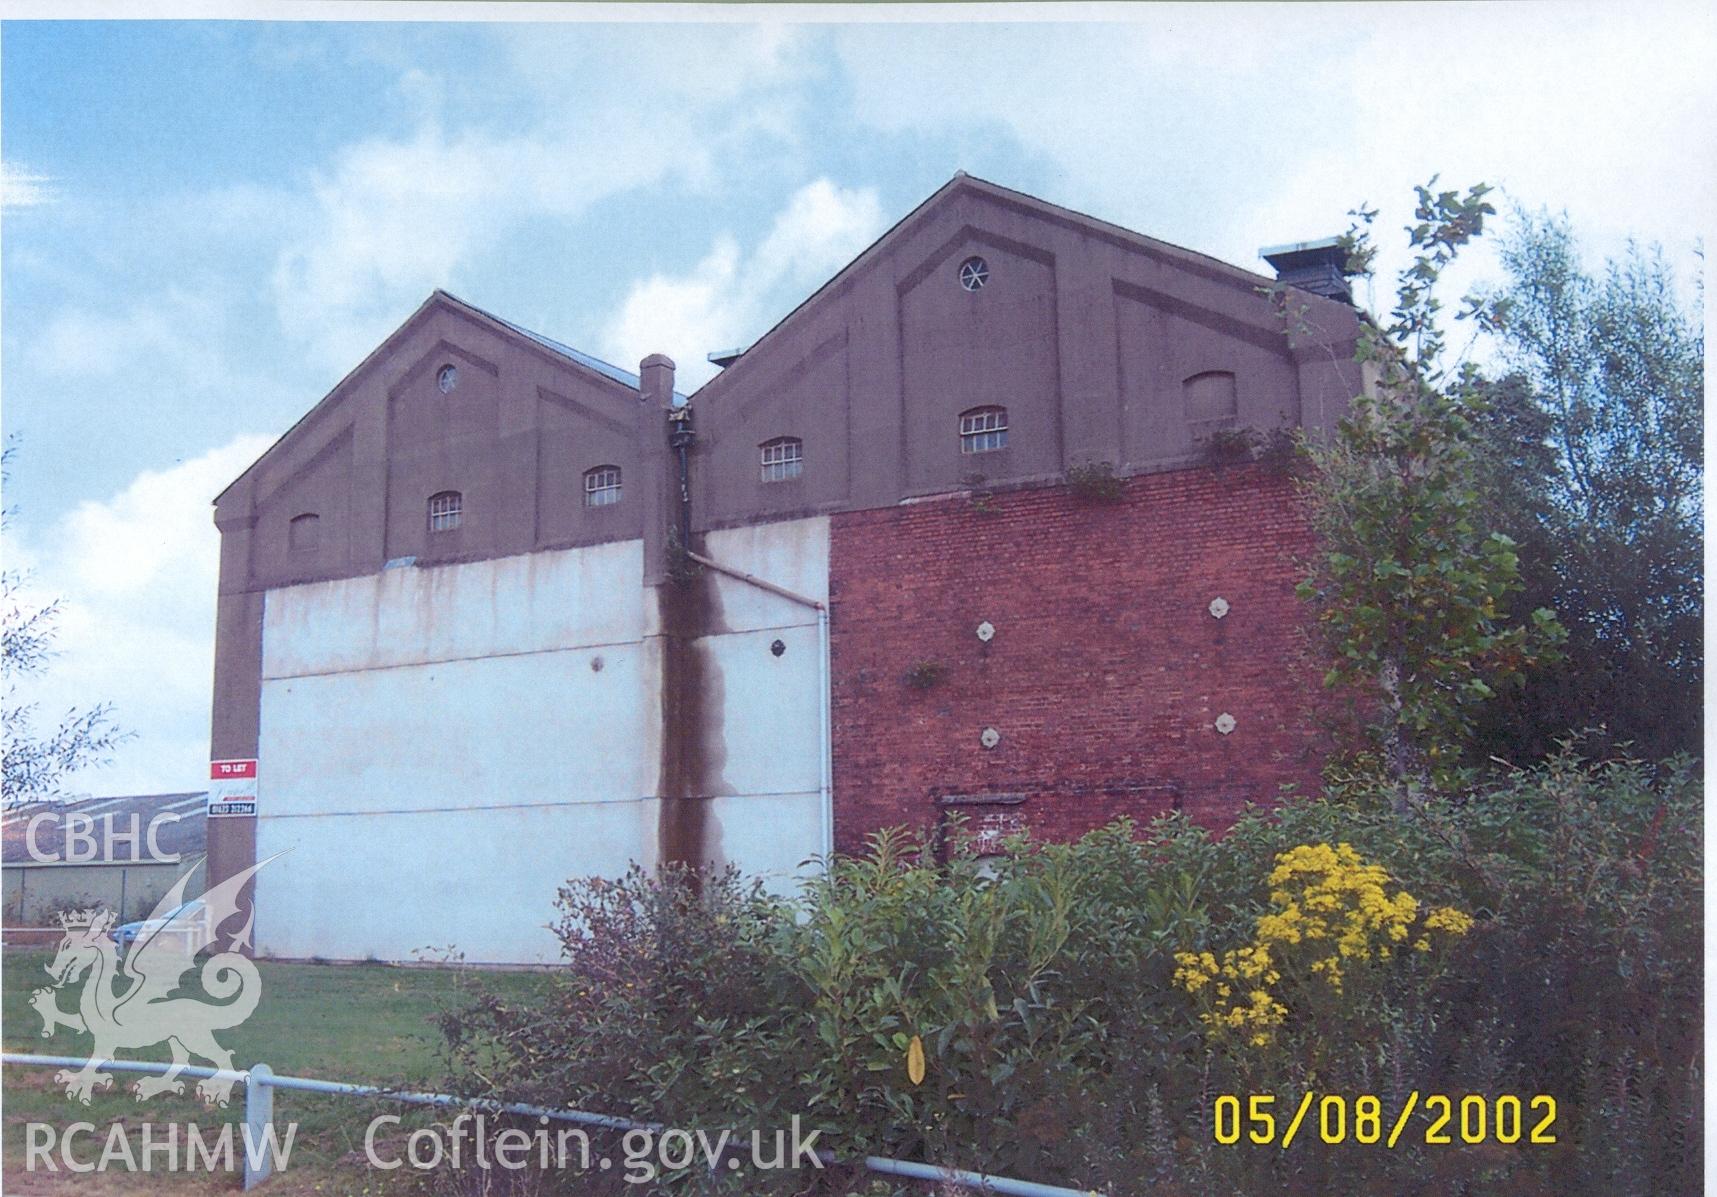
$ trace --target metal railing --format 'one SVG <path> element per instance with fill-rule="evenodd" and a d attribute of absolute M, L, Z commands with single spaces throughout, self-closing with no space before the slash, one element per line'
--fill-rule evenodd
<path fill-rule="evenodd" d="M 259 1149 L 273 1142 L 273 1093 L 279 1089 L 344 1096 L 374 1098 L 414 1105 L 466 1108 L 485 1113 L 522 1115 L 610 1130 L 659 1132 L 666 1128 L 659 1124 L 571 1109 L 471 1099 L 448 1094 L 394 1090 L 380 1087 L 277 1074 L 261 1062 L 242 1072 L 190 1066 L 178 1068 L 175 1075 L 196 1079 L 224 1079 L 245 1085 L 244 1154 L 244 1189 L 248 1191 L 265 1181 L 273 1171 L 273 1151 Z M 1059 1186 L 879 1156 L 866 1156 L 860 1161 L 868 1171 L 1007 1197 L 1105 1197 L 1100 1192 Z M 85 1068 L 91 1061 L 82 1058 L 0 1053 L 0 1064 L 32 1067 Z M 98 1066 L 106 1071 L 159 1074 L 175 1071 L 172 1063 L 108 1060 Z M 818 1151 L 818 1156 L 828 1165 L 841 1162 L 834 1152 Z"/>

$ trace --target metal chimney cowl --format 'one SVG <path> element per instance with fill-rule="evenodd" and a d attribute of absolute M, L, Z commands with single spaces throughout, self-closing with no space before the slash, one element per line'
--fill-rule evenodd
<path fill-rule="evenodd" d="M 1340 237 L 1328 237 L 1318 240 L 1262 248 L 1259 253 L 1276 271 L 1278 281 L 1324 297 L 1352 305 L 1353 297 L 1346 270 L 1347 250 Z"/>

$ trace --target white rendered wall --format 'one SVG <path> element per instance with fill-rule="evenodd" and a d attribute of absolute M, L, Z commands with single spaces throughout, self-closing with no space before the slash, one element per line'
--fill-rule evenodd
<path fill-rule="evenodd" d="M 548 929 L 556 890 L 569 876 L 612 875 L 657 857 L 660 679 L 653 596 L 642 589 L 642 544 L 631 541 L 276 589 L 265 602 L 259 774 L 258 857 L 287 852 L 258 873 L 257 942 L 263 955 L 410 959 L 423 948 L 458 950 L 470 961 L 553 961 L 559 949 Z M 717 633 L 698 641 L 712 698 L 720 780 L 708 822 L 712 852 L 783 887 L 823 843 L 820 645 L 815 611 L 736 580 L 715 579 Z M 822 600 L 827 590 L 828 521 L 815 518 L 710 535 L 707 550 L 716 560 Z"/>
<path fill-rule="evenodd" d="M 822 793 L 822 664 L 817 611 L 737 579 L 717 574 L 712 577 L 722 633 L 699 641 L 711 675 L 719 679 L 723 796 L 714 799 L 709 822 L 712 844 L 721 859 L 769 877 L 776 888 L 790 888 L 805 862 L 822 852 L 826 832 Z M 711 559 L 826 604 L 828 588 L 828 519 L 820 517 L 708 533 L 705 548 Z M 777 658 L 770 649 L 778 639 L 786 650 Z"/>

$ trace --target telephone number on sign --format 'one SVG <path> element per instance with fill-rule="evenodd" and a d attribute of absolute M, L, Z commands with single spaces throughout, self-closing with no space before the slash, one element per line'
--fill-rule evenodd
<path fill-rule="evenodd" d="M 1414 1090 L 1392 1111 L 1379 1096 L 1305 1093 L 1295 1102 L 1267 1094 L 1217 1096 L 1213 1104 L 1213 1131 L 1216 1144 L 1277 1145 L 1285 1149 L 1304 1136 L 1329 1145 L 1354 1143 L 1395 1148 L 1405 1135 L 1431 1146 L 1493 1142 L 1501 1144 L 1554 1144 L 1557 1103 L 1552 1095 L 1503 1096 L 1424 1094 Z M 1420 1114 L 1420 1125 L 1409 1131 L 1414 1114 Z"/>

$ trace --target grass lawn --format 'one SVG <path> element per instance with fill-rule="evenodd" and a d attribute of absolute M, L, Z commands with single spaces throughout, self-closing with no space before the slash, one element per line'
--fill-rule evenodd
<path fill-rule="evenodd" d="M 440 1088 L 438 1012 L 460 1005 L 478 987 L 523 998 L 546 985 L 543 974 L 361 965 L 263 963 L 261 1002 L 247 1022 L 218 1036 L 242 1068 L 265 1062 L 277 1073 L 357 1083 Z M 24 1171 L 25 1124 L 91 1122 L 97 1131 L 78 1140 L 77 1159 L 97 1159 L 113 1122 L 129 1126 L 134 1149 L 140 1146 L 140 1124 L 197 1123 L 209 1140 L 224 1122 L 243 1123 L 243 1087 L 237 1087 L 227 1109 L 205 1108 L 188 1082 L 185 1097 L 166 1093 L 140 1104 L 129 1089 L 137 1074 L 121 1074 L 86 1107 L 67 1097 L 49 1069 L 8 1066 L 3 1069 L 5 1189 L 10 1193 L 70 1193 L 73 1189 L 121 1194 L 166 1191 L 186 1193 L 230 1192 L 238 1186 L 235 1177 L 135 1175 L 111 1172 L 52 1176 Z M 376 1113 L 413 1114 L 398 1104 L 276 1090 L 274 1118 L 281 1135 L 290 1121 L 299 1124 L 288 1171 L 268 1184 L 268 1192 L 287 1194 L 375 1192 L 381 1176 L 350 1159 L 362 1151 L 364 1127 Z M 0 962 L 0 1035 L 8 1052 L 83 1057 L 91 1046 L 87 1035 L 63 1027 L 51 1038 L 41 1038 L 41 1019 L 29 1005 L 32 991 L 50 983 L 43 966 L 53 957 L 47 950 L 6 949 Z M 136 1059 L 167 1060 L 164 1044 L 154 1051 L 123 1054 Z M 61 1008 L 73 1006 L 74 995 L 61 991 Z M 431 1116 L 419 1111 L 405 1126 Z"/>

